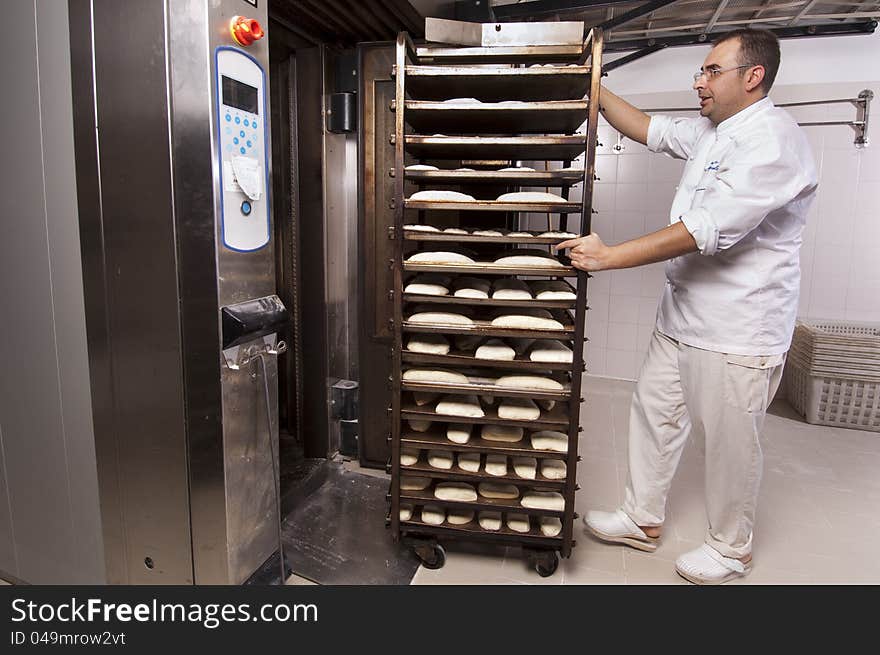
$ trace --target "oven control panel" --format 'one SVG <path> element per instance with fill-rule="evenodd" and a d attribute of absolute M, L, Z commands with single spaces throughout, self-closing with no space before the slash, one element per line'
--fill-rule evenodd
<path fill-rule="evenodd" d="M 265 73 L 257 61 L 239 49 L 223 46 L 216 49 L 216 64 L 217 114 L 220 171 L 221 215 L 223 245 L 232 250 L 248 252 L 260 249 L 269 242 L 271 230 L 270 223 L 268 168 L 266 141 L 268 137 L 266 118 Z"/>

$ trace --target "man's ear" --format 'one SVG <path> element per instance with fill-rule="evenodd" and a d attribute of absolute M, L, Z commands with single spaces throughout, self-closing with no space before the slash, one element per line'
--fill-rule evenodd
<path fill-rule="evenodd" d="M 765 68 L 761 65 L 756 65 L 749 70 L 746 81 L 746 91 L 751 92 L 762 84 L 765 74 Z"/>

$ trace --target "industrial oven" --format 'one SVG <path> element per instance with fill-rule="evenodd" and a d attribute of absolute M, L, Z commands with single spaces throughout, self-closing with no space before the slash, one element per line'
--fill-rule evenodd
<path fill-rule="evenodd" d="M 277 294 L 273 221 L 267 4 L 237 0 L 158 0 L 134 3 L 71 0 L 70 11 L 77 177 L 97 463 L 107 581 L 137 584 L 242 583 L 279 551 L 278 355 L 284 351 L 288 311 Z"/>

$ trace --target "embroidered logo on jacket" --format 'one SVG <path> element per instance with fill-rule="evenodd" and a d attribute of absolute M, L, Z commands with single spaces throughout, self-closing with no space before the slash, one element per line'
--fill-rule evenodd
<path fill-rule="evenodd" d="M 707 171 L 715 171 L 719 170 L 720 162 L 716 160 L 717 161 L 712 161 L 708 164 L 704 170 Z"/>

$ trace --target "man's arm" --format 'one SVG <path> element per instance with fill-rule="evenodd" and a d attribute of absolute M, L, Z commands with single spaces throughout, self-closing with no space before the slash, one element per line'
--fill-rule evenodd
<path fill-rule="evenodd" d="M 677 222 L 671 225 L 647 235 L 613 246 L 606 246 L 596 234 L 565 241 L 555 246 L 554 250 L 571 249 L 569 255 L 575 268 L 587 271 L 595 271 L 628 268 L 659 262 L 678 256 L 698 251 L 697 243 L 683 223 Z"/>
<path fill-rule="evenodd" d="M 605 119 L 617 130 L 629 138 L 647 146 L 648 130 L 651 119 L 648 115 L 614 94 L 602 85 L 600 92 L 600 110 Z"/>

